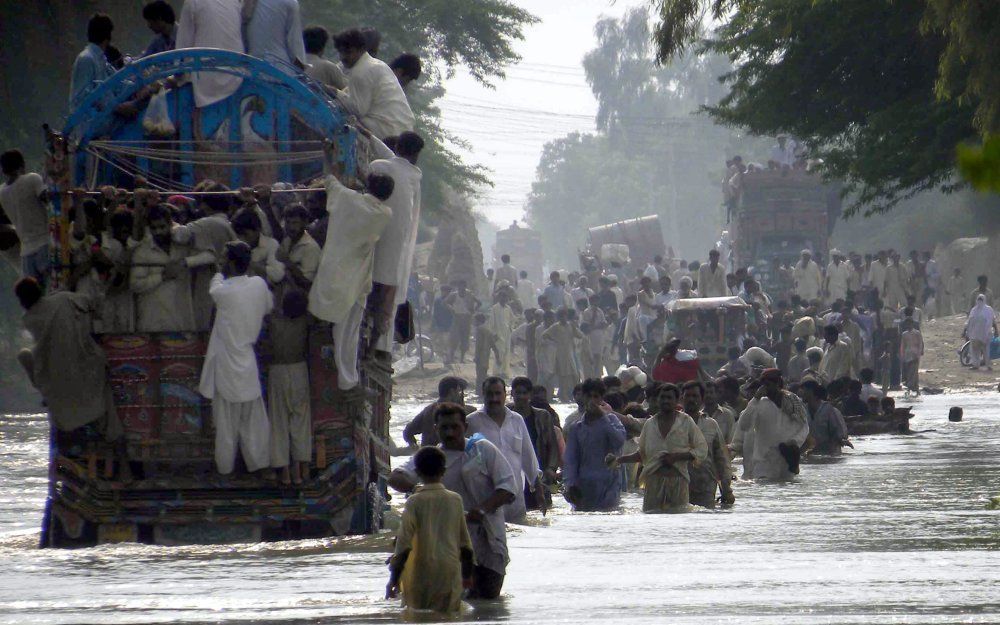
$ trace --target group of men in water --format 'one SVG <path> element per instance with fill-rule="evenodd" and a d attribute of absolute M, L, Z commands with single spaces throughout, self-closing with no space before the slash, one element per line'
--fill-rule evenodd
<path fill-rule="evenodd" d="M 161 193 L 139 175 L 130 189 L 107 186 L 93 193 L 78 189 L 70 192 L 69 266 L 56 267 L 62 280 L 57 291 L 45 295 L 50 278 L 49 190 L 39 174 L 29 172 L 19 150 L 7 150 L 0 158 L 5 179 L 0 189 L 0 228 L 6 252 L 19 247 L 22 279 L 15 290 L 26 312 L 25 323 L 37 342 L 19 358 L 51 408 L 57 428 L 68 431 L 99 422 L 108 440 L 119 440 L 121 431 L 109 392 L 104 353 L 90 334 L 211 332 L 198 391 L 212 403 L 217 471 L 232 474 L 240 456 L 247 471 L 280 470 L 282 483 L 300 482 L 312 456 L 308 361 L 310 327 L 323 323 L 332 335 L 340 399 L 347 403 L 364 400 L 358 365 L 359 352 L 388 359 L 397 307 L 404 302 L 420 214 L 421 172 L 417 163 L 425 141 L 413 131 L 414 117 L 403 89 L 421 74 L 419 58 L 404 54 L 388 65 L 376 58 L 380 38 L 375 30 L 346 29 L 333 38 L 341 64 L 321 58 L 328 34 L 321 26 L 302 29 L 297 0 L 187 0 L 177 23 L 170 4 L 156 0 L 144 6 L 143 15 L 155 35 L 144 56 L 182 48 L 208 47 L 249 53 L 304 81 L 316 81 L 338 104 L 375 156 L 354 179 L 340 179 L 335 145 L 324 143 L 325 175 L 297 188 L 285 183 L 232 190 L 213 180 L 203 180 L 190 192 Z M 88 22 L 88 45 L 74 63 L 71 104 L 76 106 L 119 68 L 111 42 L 113 24 L 109 16 L 96 13 Z M 157 89 L 175 89 L 190 80 L 198 109 L 231 95 L 241 80 L 228 73 L 207 71 L 173 77 Z M 128 121 L 143 109 L 152 93 L 142 88 L 117 115 Z M 266 355 L 268 396 L 265 403 L 257 365 L 259 352 Z M 373 321 L 373 330 L 361 346 L 361 326 L 366 313 Z M 56 362 L 79 363 L 66 373 Z"/>
<path fill-rule="evenodd" d="M 480 411 L 464 405 L 465 381 L 450 376 L 440 381 L 438 401 L 419 413 L 403 432 L 407 444 L 424 446 L 407 464 L 393 472 L 389 484 L 401 492 L 413 492 L 423 478 L 422 462 L 434 455 L 429 446 L 440 446 L 445 452 L 437 482 L 461 497 L 476 561 L 492 561 L 489 571 L 469 570 L 474 597 L 496 596 L 483 591 L 483 579 L 502 580 L 507 554 L 499 519 L 522 522 L 528 509 L 546 510 L 552 493 L 559 491 L 575 511 L 607 511 L 619 508 L 623 491 L 642 490 L 644 512 L 680 512 L 698 506 L 734 505 L 732 459 L 742 457 L 743 479 L 782 481 L 797 475 L 802 454 L 836 455 L 851 444 L 846 416 L 876 419 L 895 414 L 893 373 L 898 370 L 909 391 L 920 392 L 916 371 L 924 348 L 920 327 L 927 318 L 914 295 L 935 280 L 935 261 L 914 254 L 907 269 L 888 269 L 900 281 L 879 276 L 884 267 L 899 267 L 898 255 L 882 253 L 860 276 L 841 268 L 848 257 L 833 249 L 831 265 L 821 272 L 809 252 L 784 274 L 789 284 L 776 304 L 748 268 L 726 273 L 717 250 L 711 250 L 707 264 L 678 266 L 672 272 L 659 256 L 627 283 L 616 267 L 608 271 L 551 274 L 549 285 L 540 290 L 504 256 L 492 273 L 485 307 L 462 283 L 444 291 L 434 304 L 434 320 L 442 319 L 438 306 L 450 314 L 452 326 L 438 329 L 449 339 L 448 360 L 462 360 L 469 327 L 462 318 L 473 318 L 478 390 L 485 403 Z M 694 350 L 683 349 L 688 329 L 674 322 L 668 308 L 675 299 L 739 297 L 745 304 L 745 330 L 733 339 L 728 361 L 716 372 L 706 372 Z M 975 304 L 969 314 L 969 335 L 997 334 L 987 283 L 983 277 L 972 294 L 951 283 Z M 394 592 L 412 543 L 408 529 L 397 544 L 389 593 Z M 554 392 L 575 402 L 577 409 L 563 421 L 548 403 Z M 510 380 L 511 402 L 506 404 L 506 383 L 521 344 L 528 376 Z M 410 563 L 425 594 L 436 582 L 426 563 Z M 433 515 L 415 519 L 407 503 L 403 525 L 438 522 Z M 446 609 L 442 606 L 407 596 L 410 605 Z M 896 298 L 888 308 L 882 291 Z M 484 513 L 493 521 L 485 528 Z"/>

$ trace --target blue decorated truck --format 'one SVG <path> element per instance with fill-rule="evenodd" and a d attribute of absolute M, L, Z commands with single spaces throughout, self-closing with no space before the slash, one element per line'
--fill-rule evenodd
<path fill-rule="evenodd" d="M 310 328 L 309 367 L 313 442 L 310 466 L 301 484 L 285 484 L 253 474 L 218 475 L 213 464 L 214 433 L 210 402 L 196 392 L 208 337 L 204 332 L 94 335 L 105 352 L 117 413 L 125 428 L 126 461 L 108 442 L 53 433 L 50 448 L 49 492 L 42 530 L 42 546 L 67 547 L 126 541 L 178 544 L 279 540 L 373 532 L 380 527 L 389 462 L 388 433 L 391 369 L 387 363 L 365 357 L 361 362 L 361 384 L 368 390 L 363 401 L 343 402 L 337 387 L 330 326 L 316 321 Z M 256 184 L 305 183 L 323 174 L 324 149 L 335 144 L 338 174 L 345 180 L 365 173 L 367 146 L 335 99 L 303 74 L 241 54 L 213 49 L 187 49 L 161 53 L 130 64 L 88 92 L 71 112 L 62 131 L 48 130 L 46 170 L 51 187 L 52 289 L 66 288 L 72 267 L 70 248 L 72 191 L 78 187 L 95 191 L 104 185 L 127 188 L 141 178 L 146 188 L 165 194 L 193 194 L 198 183 L 210 179 L 235 189 Z M 240 78 L 240 85 L 231 96 L 205 107 L 196 108 L 189 76 L 197 72 L 218 72 Z M 123 460 L 132 468 L 133 479 L 121 480 Z M 367 321 L 362 332 L 362 352 L 371 331 Z M 259 355 L 261 372 L 266 372 L 266 355 Z M 148 98 L 152 86 L 169 85 Z"/>

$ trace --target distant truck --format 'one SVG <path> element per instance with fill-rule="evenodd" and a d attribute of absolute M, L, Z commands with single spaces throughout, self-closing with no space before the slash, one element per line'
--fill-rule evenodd
<path fill-rule="evenodd" d="M 741 196 L 731 218 L 730 231 L 733 238 L 734 263 L 736 267 L 752 266 L 762 274 L 768 275 L 776 260 L 783 265 L 790 265 L 798 259 L 802 250 L 806 249 L 825 260 L 829 249 L 829 239 L 837 216 L 841 211 L 841 202 L 838 185 L 826 183 L 817 175 L 803 170 L 758 170 L 744 175 Z"/>
<path fill-rule="evenodd" d="M 537 285 L 544 285 L 547 281 L 547 277 L 543 275 L 544 267 L 544 254 L 540 236 L 537 231 L 519 226 L 515 220 L 511 226 L 506 229 L 498 231 L 493 251 L 494 255 L 493 267 L 499 267 L 501 263 L 501 258 L 505 253 L 511 257 L 511 264 L 519 270 L 526 271 L 530 280 Z"/>
<path fill-rule="evenodd" d="M 601 257 L 602 248 L 611 250 L 617 245 L 627 245 L 629 253 L 628 267 L 632 269 L 642 269 L 657 256 L 667 256 L 659 215 L 650 215 L 607 224 L 590 228 L 588 232 L 588 241 L 589 247 L 587 255 L 597 258 Z"/>

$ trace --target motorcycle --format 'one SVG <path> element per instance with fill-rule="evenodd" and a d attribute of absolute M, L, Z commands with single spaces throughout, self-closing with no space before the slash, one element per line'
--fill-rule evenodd
<path fill-rule="evenodd" d="M 958 351 L 960 362 L 962 366 L 970 367 L 974 365 L 972 361 L 972 356 L 971 341 L 967 341 Z M 989 357 L 990 361 L 1000 359 L 1000 337 L 995 337 L 990 341 L 989 352 Z"/>

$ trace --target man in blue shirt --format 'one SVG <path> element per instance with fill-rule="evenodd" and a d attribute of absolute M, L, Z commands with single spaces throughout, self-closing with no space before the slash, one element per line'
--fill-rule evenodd
<path fill-rule="evenodd" d="M 298 0 L 244 0 L 243 11 L 244 19 L 249 18 L 244 30 L 244 41 L 248 54 L 273 64 L 284 72 L 292 74 L 305 68 L 306 58 L 299 4 Z"/>
<path fill-rule="evenodd" d="M 566 292 L 560 274 L 557 270 L 550 273 L 550 283 L 543 289 L 543 295 L 549 303 L 553 311 L 566 307 L 567 303 Z"/>
<path fill-rule="evenodd" d="M 110 77 L 115 72 L 105 57 L 105 51 L 110 44 L 114 26 L 110 17 L 101 13 L 96 13 L 89 19 L 87 33 L 88 43 L 75 60 L 72 73 L 70 93 L 70 101 L 71 107 L 76 107 L 92 89 L 96 85 Z"/>
<path fill-rule="evenodd" d="M 622 423 L 603 399 L 605 388 L 601 380 L 589 379 L 584 381 L 581 388 L 585 409 L 583 419 L 573 424 L 567 429 L 563 473 L 566 500 L 578 511 L 608 511 L 619 507 L 622 473 L 615 468 L 609 468 L 606 463 L 607 454 L 619 454 L 626 439 L 626 432 Z"/>

